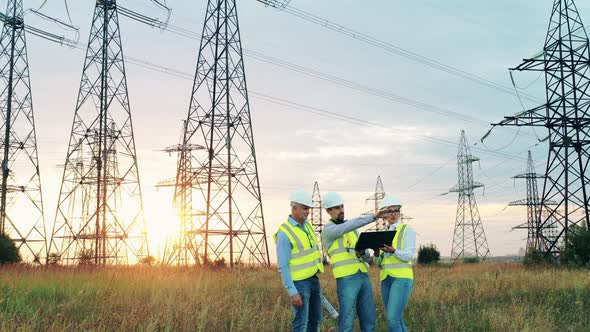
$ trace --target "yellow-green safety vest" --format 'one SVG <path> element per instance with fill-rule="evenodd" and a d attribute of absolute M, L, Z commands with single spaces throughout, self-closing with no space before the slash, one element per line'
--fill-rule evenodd
<path fill-rule="evenodd" d="M 339 278 L 355 274 L 359 271 L 368 272 L 368 265 L 356 256 L 355 249 L 358 238 L 354 230 L 344 234 L 334 241 L 328 250 L 328 254 L 330 258 L 333 274 L 335 278 Z"/>
<path fill-rule="evenodd" d="M 318 242 L 313 229 L 309 222 L 305 221 L 303 226 L 307 230 L 308 234 L 300 228 L 293 226 L 288 220 L 280 226 L 278 231 L 273 237 L 276 244 L 278 232 L 283 232 L 289 239 L 292 245 L 291 254 L 291 258 L 289 265 L 291 276 L 294 281 L 303 280 L 313 276 L 319 272 L 324 273 L 321 251 L 319 249 Z"/>
<path fill-rule="evenodd" d="M 388 276 L 396 278 L 404 278 L 413 279 L 413 274 L 412 261 L 404 261 L 393 255 L 387 255 L 389 256 L 384 256 L 379 266 L 381 269 L 380 276 L 380 280 L 383 281 Z M 397 228 L 398 230 L 395 235 L 392 242 L 392 247 L 396 249 L 401 249 L 405 248 L 405 238 L 407 227 L 406 223 Z"/>

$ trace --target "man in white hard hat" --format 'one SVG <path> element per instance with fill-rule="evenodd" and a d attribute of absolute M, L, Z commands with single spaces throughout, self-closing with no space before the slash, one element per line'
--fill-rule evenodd
<path fill-rule="evenodd" d="M 311 195 L 303 190 L 297 190 L 290 195 L 291 213 L 287 219 L 279 228 L 274 237 L 277 246 L 278 268 L 285 287 L 290 297 L 294 315 L 292 326 L 292 331 L 318 331 L 322 316 L 321 290 L 317 274 L 324 271 L 321 254 L 316 236 L 312 226 L 307 220 L 310 210 L 313 205 Z"/>
<path fill-rule="evenodd" d="M 397 230 L 390 247 L 387 245 L 381 248 L 382 253 L 376 252 L 377 258 L 376 263 L 381 269 L 380 275 L 382 299 L 386 310 L 386 317 L 389 331 L 402 332 L 407 331 L 403 318 L 403 313 L 410 297 L 413 286 L 413 278 L 412 259 L 416 245 L 416 234 L 414 230 L 406 224 L 401 224 L 400 220 L 402 204 L 399 198 L 387 195 L 383 198 L 380 205 L 380 210 L 386 212 L 385 218 L 388 225 L 388 230 Z"/>
<path fill-rule="evenodd" d="M 332 272 L 336 280 L 339 305 L 338 331 L 353 331 L 355 312 L 359 317 L 361 331 L 375 331 L 376 313 L 371 283 L 368 274 L 368 265 L 366 261 L 369 256 L 367 252 L 357 253 L 354 249 L 358 240 L 358 234 L 357 229 L 366 225 L 385 215 L 380 212 L 376 215 L 371 215 L 349 220 L 344 220 L 344 201 L 339 193 L 329 192 L 322 197 L 324 207 L 331 218 L 330 222 L 325 225 L 321 234 L 323 246 L 329 255 L 332 267 Z"/>

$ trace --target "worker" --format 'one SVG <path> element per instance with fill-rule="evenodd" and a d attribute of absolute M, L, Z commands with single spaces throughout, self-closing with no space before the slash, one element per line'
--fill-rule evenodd
<path fill-rule="evenodd" d="M 357 252 L 355 248 L 358 238 L 357 229 L 373 222 L 384 215 L 382 213 L 368 215 L 364 217 L 348 220 L 344 220 L 344 202 L 340 194 L 333 192 L 328 192 L 323 197 L 323 205 L 331 219 L 324 227 L 321 235 L 323 247 L 326 248 L 332 265 L 332 272 L 336 280 L 339 306 L 338 331 L 353 331 L 355 313 L 358 314 L 361 331 L 375 331 L 376 313 L 371 283 L 369 278 L 367 261 L 370 257 L 368 251 Z"/>
<path fill-rule="evenodd" d="M 376 264 L 380 267 L 381 293 L 386 312 L 387 325 L 390 332 L 407 332 L 403 317 L 403 313 L 410 297 L 413 287 L 413 277 L 412 258 L 414 254 L 416 246 L 416 234 L 414 230 L 406 224 L 401 224 L 400 219 L 402 205 L 399 198 L 392 196 L 385 196 L 382 200 L 380 206 L 381 211 L 386 212 L 385 217 L 388 226 L 388 230 L 396 232 L 391 245 L 386 245 L 375 253 L 377 257 Z"/>
<path fill-rule="evenodd" d="M 324 271 L 321 254 L 313 228 L 307 220 L 310 210 L 313 205 L 311 195 L 303 190 L 297 190 L 290 195 L 291 213 L 287 219 L 279 228 L 274 237 L 276 244 L 279 271 L 284 285 L 290 297 L 294 315 L 292 330 L 297 332 L 318 331 L 322 315 L 321 291 L 318 274 Z"/>

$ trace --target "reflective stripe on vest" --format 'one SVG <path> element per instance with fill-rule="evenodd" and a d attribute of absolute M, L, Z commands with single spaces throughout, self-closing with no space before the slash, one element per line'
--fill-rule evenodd
<path fill-rule="evenodd" d="M 292 226 L 288 220 L 280 226 L 278 231 L 273 237 L 276 243 L 278 232 L 283 232 L 289 239 L 291 243 L 291 258 L 289 265 L 291 276 L 294 281 L 306 279 L 315 275 L 317 272 L 324 272 L 321 252 L 319 250 L 318 242 L 312 227 L 307 221 L 303 224 L 308 234 L 303 230 L 298 227 Z"/>
<path fill-rule="evenodd" d="M 357 273 L 359 270 L 363 272 L 368 272 L 367 265 L 357 257 L 354 248 L 358 239 L 357 235 L 353 230 L 341 236 L 336 240 L 332 244 L 328 250 L 328 254 L 330 257 L 333 274 L 335 278 L 339 278 L 351 275 Z"/>
<path fill-rule="evenodd" d="M 410 261 L 404 261 L 400 259 L 393 255 L 383 257 L 380 266 L 381 270 L 380 275 L 380 280 L 383 280 L 389 276 L 396 278 L 404 278 L 413 279 L 413 272 L 411 259 Z M 392 247 L 396 249 L 403 249 L 405 246 L 405 237 L 407 228 L 406 224 L 399 226 L 396 233 L 392 242 Z"/>

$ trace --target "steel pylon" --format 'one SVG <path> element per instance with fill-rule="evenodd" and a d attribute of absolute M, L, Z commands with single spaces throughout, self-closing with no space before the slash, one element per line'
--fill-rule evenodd
<path fill-rule="evenodd" d="M 2 178 L 0 186 L 0 233 L 5 233 L 14 241 L 25 262 L 44 263 L 47 256 L 46 235 L 36 133 L 32 99 L 22 0 L 8 0 L 0 42 L 0 106 L 2 117 L 1 133 L 2 137 Z"/>
<path fill-rule="evenodd" d="M 590 68 L 590 57 L 588 37 L 575 4 L 573 0 L 554 0 L 543 51 L 532 58 L 526 59 L 511 71 L 535 71 L 544 73 L 546 103 L 532 109 L 508 117 L 493 126 L 522 126 L 543 127 L 547 129 L 549 142 L 549 149 L 540 205 L 546 214 L 542 213 L 540 228 L 555 232 L 556 236 L 540 233 L 540 245 L 544 255 L 558 257 L 566 245 L 568 236 L 576 229 L 573 225 L 590 228 L 589 203 L 589 187 L 590 179 L 586 172 L 590 159 L 589 149 L 590 139 L 590 108 L 588 87 L 590 83 L 588 72 Z"/>
<path fill-rule="evenodd" d="M 386 193 L 385 193 L 381 177 L 378 175 L 377 179 L 374 193 L 369 197 L 365 200 L 372 202 L 373 209 L 364 215 L 371 214 L 377 214 L 382 200 L 385 197 Z M 387 229 L 387 224 L 384 218 L 380 218 L 371 225 L 368 230 L 376 231 L 385 230 Z"/>
<path fill-rule="evenodd" d="M 191 169 L 193 189 L 205 204 L 197 209 L 205 211 L 204 217 L 196 220 L 203 249 L 202 254 L 206 261 L 226 261 L 230 267 L 251 261 L 258 265 L 269 266 L 269 257 L 253 134 L 237 10 L 235 0 L 208 0 L 187 121 L 186 134 L 182 144 L 194 144 L 205 147 L 204 151 L 193 154 Z"/>
<path fill-rule="evenodd" d="M 313 227 L 315 232 L 318 239 L 321 239 L 321 235 L 323 227 L 322 214 L 322 202 L 321 195 L 318 182 L 316 181 L 313 188 L 312 199 L 313 205 L 311 209 L 311 216 L 310 221 Z M 318 244 L 320 247 L 323 256 L 321 240 Z"/>
<path fill-rule="evenodd" d="M 195 184 L 195 179 L 192 173 L 192 166 L 193 153 L 198 150 L 204 150 L 205 147 L 193 144 L 184 144 L 184 139 L 186 130 L 187 122 L 183 121 L 181 135 L 179 144 L 165 148 L 164 152 L 177 154 L 177 173 L 175 178 L 169 179 L 158 183 L 157 187 L 174 187 L 173 206 L 177 211 L 180 222 L 178 232 L 173 238 L 166 241 L 162 262 L 164 265 L 187 266 L 194 264 L 201 264 L 201 259 L 198 254 L 202 244 L 197 237 L 200 232 L 195 223 L 196 218 L 201 218 L 205 215 L 203 211 L 193 209 L 193 195 L 192 188 Z"/>
<path fill-rule="evenodd" d="M 458 183 L 448 192 L 454 192 L 458 193 L 458 201 L 455 226 L 451 254 L 451 258 L 454 262 L 458 259 L 473 258 L 483 262 L 489 254 L 489 249 L 482 222 L 479 213 L 475 196 L 474 189 L 485 186 L 473 180 L 473 163 L 480 160 L 477 156 L 472 155 L 466 138 L 465 132 L 461 129 L 461 134 L 457 156 L 458 178 Z"/>
<path fill-rule="evenodd" d="M 65 264 L 79 263 L 100 265 L 111 264 L 129 264 L 134 263 L 149 255 L 143 210 L 143 204 L 127 85 L 124 60 L 120 34 L 117 4 L 115 0 L 96 0 L 90 35 L 66 158 L 49 253 Z M 82 200 L 72 199 L 83 196 Z"/>
<path fill-rule="evenodd" d="M 513 177 L 515 179 L 526 179 L 526 189 L 527 195 L 525 199 L 510 202 L 509 206 L 527 206 L 527 222 L 513 228 L 518 229 L 527 229 L 527 236 L 526 253 L 527 255 L 533 251 L 542 252 L 542 234 L 548 235 L 549 231 L 550 230 L 541 228 L 541 219 L 544 214 L 543 213 L 542 207 L 537 185 L 537 179 L 545 179 L 544 175 L 536 173 L 532 156 L 531 151 L 528 151 L 527 168 L 525 173 L 519 174 Z M 545 205 L 555 205 L 555 202 L 548 201 Z"/>

